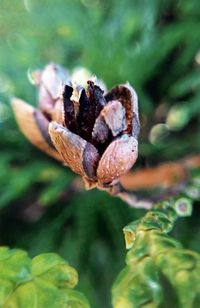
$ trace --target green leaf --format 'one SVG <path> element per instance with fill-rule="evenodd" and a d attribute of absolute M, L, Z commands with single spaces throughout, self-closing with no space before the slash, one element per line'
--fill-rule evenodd
<path fill-rule="evenodd" d="M 189 250 L 183 249 L 180 243 L 166 234 L 170 231 L 177 216 L 183 216 L 181 211 L 177 211 L 177 202 L 186 205 L 185 209 L 188 215 L 187 208 L 191 209 L 191 203 L 185 198 L 181 198 L 169 204 L 165 203 L 156 205 L 156 210 L 149 211 L 142 219 L 128 225 L 124 230 L 127 247 L 130 249 L 126 258 L 126 267 L 121 272 L 114 283 L 112 290 L 112 300 L 114 308 L 118 308 L 123 307 L 128 308 L 139 307 L 143 305 L 146 307 L 166 307 L 167 304 L 170 307 L 195 307 L 195 303 L 199 301 L 200 293 L 200 255 L 195 252 Z"/>
<path fill-rule="evenodd" d="M 78 281 L 78 275 L 75 269 L 70 266 L 67 262 L 55 253 L 48 253 L 39 255 L 31 260 L 25 251 L 17 249 L 10 249 L 6 247 L 2 247 L 0 250 L 0 307 L 5 308 L 68 308 L 89 308 L 89 304 L 84 295 L 77 291 L 73 290 Z"/>
<path fill-rule="evenodd" d="M 10 250 L 7 248 L 2 247 L 1 249 L 0 247 L 0 279 L 8 279 L 10 282 L 14 283 L 14 286 L 18 286 L 19 284 L 29 280 L 31 279 L 31 262 L 26 252 L 22 250 L 16 249 Z"/>
<path fill-rule="evenodd" d="M 32 260 L 32 272 L 35 276 L 39 276 L 43 279 L 50 281 L 59 288 L 63 288 L 67 287 L 72 288 L 76 285 L 78 281 L 78 277 L 77 273 L 74 268 L 73 268 L 66 263 L 63 259 L 56 254 L 54 253 L 45 253 L 47 254 L 43 254 L 36 257 Z"/>

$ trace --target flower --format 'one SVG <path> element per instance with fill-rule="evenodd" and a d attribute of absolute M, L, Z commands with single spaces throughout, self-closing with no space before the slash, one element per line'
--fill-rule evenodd
<path fill-rule="evenodd" d="M 58 65 L 51 63 L 45 67 L 44 71 L 37 71 L 33 73 L 33 78 L 39 90 L 39 100 L 38 109 L 17 98 L 12 99 L 12 104 L 16 119 L 21 130 L 30 141 L 39 148 L 55 158 L 63 162 L 76 173 L 81 175 L 85 181 L 87 187 L 91 188 L 96 186 L 104 188 L 113 186 L 118 180 L 123 175 L 132 167 L 136 160 L 138 155 L 138 144 L 137 140 L 140 128 L 138 110 L 137 95 L 133 88 L 127 83 L 116 86 L 110 91 L 105 94 L 98 84 L 92 79 L 87 82 L 87 89 L 84 88 L 71 82 L 68 72 L 63 68 Z"/>

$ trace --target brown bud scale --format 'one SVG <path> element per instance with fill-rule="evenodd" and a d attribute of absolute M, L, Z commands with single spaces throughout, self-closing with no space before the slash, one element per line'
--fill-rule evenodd
<path fill-rule="evenodd" d="M 54 144 L 56 148 L 60 154 L 65 164 L 73 170 L 74 172 L 79 174 L 84 177 L 89 178 L 95 178 L 95 173 L 97 163 L 99 159 L 99 156 L 97 151 L 93 145 L 88 143 L 88 142 L 77 135 L 71 132 L 66 128 L 59 124 L 55 122 L 51 122 L 49 126 L 49 133 Z"/>
<path fill-rule="evenodd" d="M 53 157 L 58 160 L 62 160 L 61 159 L 59 154 L 52 145 L 52 143 L 49 138 L 48 131 L 48 121 L 40 111 L 23 101 L 17 98 L 13 98 L 12 101 L 12 105 L 18 125 L 23 133 L 30 142 L 36 146 L 41 150 L 45 152 L 49 155 Z"/>
<path fill-rule="evenodd" d="M 102 157 L 98 165 L 97 172 L 97 178 L 100 183 L 109 183 L 125 174 L 132 166 L 135 162 L 137 158 L 138 154 L 138 142 L 133 136 L 123 135 L 117 139 L 112 142 L 107 148 Z"/>

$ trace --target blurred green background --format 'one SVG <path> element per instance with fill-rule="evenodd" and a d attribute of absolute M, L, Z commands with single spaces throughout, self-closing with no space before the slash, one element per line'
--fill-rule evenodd
<path fill-rule="evenodd" d="M 118 83 L 129 81 L 138 93 L 141 119 L 140 154 L 135 169 L 156 165 L 162 161 L 178 159 L 186 155 L 198 153 L 200 149 L 200 20 L 199 1 L 141 0 L 73 0 L 0 0 L 0 244 L 27 249 L 31 256 L 48 251 L 58 252 L 79 270 L 80 278 L 79 289 L 87 295 L 93 307 L 110 307 L 110 287 L 114 278 L 124 265 L 125 249 L 122 231 L 123 226 L 144 214 L 143 210 L 130 209 L 120 200 L 112 198 L 103 192 L 93 191 L 76 193 L 69 187 L 75 175 L 29 144 L 18 130 L 9 103 L 10 97 L 14 95 L 22 98 L 32 104 L 36 103 L 36 90 L 28 80 L 28 73 L 36 68 L 41 68 L 49 62 L 53 61 L 65 66 L 71 70 L 77 67 L 85 67 L 104 81 L 109 88 Z M 187 247 L 200 252 L 200 210 L 195 206 L 193 216 L 178 222 L 172 234 Z"/>

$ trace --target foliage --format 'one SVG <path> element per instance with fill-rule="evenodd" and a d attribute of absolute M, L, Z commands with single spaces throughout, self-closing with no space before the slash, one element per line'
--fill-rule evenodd
<path fill-rule="evenodd" d="M 139 143 L 139 157 L 136 169 L 166 160 L 176 160 L 188 154 L 196 153 L 200 150 L 199 109 L 200 86 L 199 81 L 200 72 L 199 67 L 199 0 L 164 1 L 130 0 L 121 1 L 59 0 L 23 0 L 0 0 L 0 9 L 0 165 L 0 244 L 24 248 L 32 257 L 43 252 L 54 251 L 70 261 L 78 270 L 80 274 L 79 289 L 87 295 L 92 307 L 110 307 L 110 286 L 123 265 L 125 254 L 121 229 L 131 221 L 139 219 L 144 215 L 144 211 L 131 209 L 119 200 L 97 191 L 79 192 L 73 190 L 74 175 L 68 170 L 41 153 L 27 142 L 16 126 L 9 104 L 9 97 L 15 95 L 23 98 L 33 105 L 36 100 L 34 87 L 28 82 L 27 77 L 32 69 L 43 66 L 50 61 L 57 62 L 71 69 L 80 66 L 86 67 L 105 81 L 108 87 L 127 80 L 134 86 L 139 96 L 142 127 Z M 178 220 L 171 234 L 186 247 L 200 252 L 199 240 L 200 236 L 199 225 L 199 202 L 196 198 L 192 217 Z M 192 182 L 189 192 L 194 194 Z M 152 192 L 155 196 L 160 192 L 156 190 Z M 140 193 L 148 195 L 146 191 Z"/>
<path fill-rule="evenodd" d="M 27 308 L 63 307 L 85 308 L 89 308 L 89 304 L 85 298 L 80 292 L 73 290 L 74 287 L 77 283 L 78 277 L 77 272 L 63 259 L 54 253 L 48 253 L 39 255 L 31 260 L 25 251 L 17 249 L 10 249 L 6 247 L 0 247 L 0 307 Z"/>
<path fill-rule="evenodd" d="M 128 225 L 124 229 L 127 248 L 129 248 L 126 259 L 126 266 L 121 272 L 114 283 L 112 291 L 113 297 L 113 307 L 117 308 L 146 307 L 166 307 L 166 303 L 170 307 L 198 307 L 200 303 L 200 255 L 190 250 L 183 249 L 181 243 L 166 234 L 170 231 L 179 212 L 174 210 L 170 202 L 164 202 L 161 204 L 157 205 L 155 209 L 147 213 L 143 218 Z M 189 199 L 178 199 L 179 206 L 185 204 L 185 214 L 187 208 L 191 206 Z"/>

